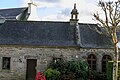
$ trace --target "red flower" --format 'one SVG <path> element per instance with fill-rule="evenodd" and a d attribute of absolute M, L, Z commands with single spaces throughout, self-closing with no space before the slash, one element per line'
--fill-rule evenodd
<path fill-rule="evenodd" d="M 46 79 L 43 73 L 39 72 L 36 74 L 36 80 L 46 80 Z"/>

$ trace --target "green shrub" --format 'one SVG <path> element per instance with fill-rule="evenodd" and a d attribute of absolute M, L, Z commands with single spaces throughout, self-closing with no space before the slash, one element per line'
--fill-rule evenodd
<path fill-rule="evenodd" d="M 77 79 L 81 79 L 79 78 L 86 80 L 87 80 L 88 76 L 88 66 L 86 62 L 84 61 L 78 60 L 64 61 L 63 60 L 59 61 L 55 62 L 57 63 L 53 62 L 50 64 L 50 68 L 55 69 L 56 69 L 61 73 L 61 77 L 63 75 L 69 75 L 69 73 L 71 73 L 76 76 L 74 77 Z"/>
<path fill-rule="evenodd" d="M 112 77 L 113 73 L 112 75 L 113 71 L 113 62 L 111 61 L 110 60 L 107 64 L 107 78 L 108 80 L 112 80 L 113 76 Z M 120 78 L 120 62 L 118 62 L 118 78 Z"/>
<path fill-rule="evenodd" d="M 106 80 L 106 75 L 100 72 L 98 72 L 95 70 L 89 70 L 89 78 L 93 78 L 95 80 Z"/>
<path fill-rule="evenodd" d="M 76 78 L 83 78 L 85 80 L 86 80 L 86 79 L 88 76 L 88 67 L 86 62 L 84 61 L 78 60 L 80 61 L 73 60 L 72 61 L 68 61 L 67 64 L 68 66 L 65 68 L 69 69 L 67 70 L 73 72 L 76 76 Z"/>
<path fill-rule="evenodd" d="M 47 79 L 48 80 L 59 80 L 60 76 L 60 72 L 55 69 L 54 69 L 48 68 L 50 69 L 47 69 L 44 73 Z"/>

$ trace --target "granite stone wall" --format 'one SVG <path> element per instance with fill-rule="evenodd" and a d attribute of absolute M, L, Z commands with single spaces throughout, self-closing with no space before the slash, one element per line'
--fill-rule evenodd
<path fill-rule="evenodd" d="M 40 71 L 44 71 L 52 60 L 54 56 L 55 57 L 57 58 L 61 57 L 66 60 L 75 59 L 87 60 L 88 55 L 93 54 L 97 57 L 97 71 L 101 72 L 101 63 L 103 55 L 110 55 L 113 59 L 113 50 L 111 49 L 93 49 L 73 48 L 74 47 L 70 48 L 71 47 L 67 48 L 57 48 L 56 46 L 56 48 L 36 47 L 14 47 L 8 46 L 10 47 L 5 46 L 1 46 L 3 47 L 0 47 L 0 79 L 7 80 L 7 79 L 24 80 L 26 79 L 26 60 L 29 59 L 37 59 L 37 67 L 36 65 L 37 72 Z M 11 57 L 10 66 L 10 70 L 6 70 L 2 69 L 2 58 L 5 57 Z"/>

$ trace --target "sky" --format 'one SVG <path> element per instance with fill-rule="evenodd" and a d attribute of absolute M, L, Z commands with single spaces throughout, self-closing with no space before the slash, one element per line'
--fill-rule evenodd
<path fill-rule="evenodd" d="M 37 13 L 41 21 L 69 21 L 70 17 L 70 13 L 73 8 L 74 3 L 78 4 L 77 5 L 77 7 L 79 14 L 79 22 L 82 23 L 96 23 L 98 22 L 94 20 L 93 14 L 97 12 L 98 10 L 100 13 L 100 9 L 97 5 L 99 1 L 100 0 L 32 0 L 34 4 L 35 3 L 37 6 Z M 29 5 L 27 3 L 31 0 L 0 0 L 0 9 L 9 8 L 14 8 L 25 7 Z M 102 0 L 105 1 L 113 1 L 111 0 Z"/>

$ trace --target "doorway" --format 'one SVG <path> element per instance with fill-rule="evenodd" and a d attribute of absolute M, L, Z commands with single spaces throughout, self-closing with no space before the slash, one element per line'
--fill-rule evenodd
<path fill-rule="evenodd" d="M 37 64 L 37 59 L 27 59 L 27 63 L 26 76 L 26 80 L 35 80 L 36 73 L 36 69 L 35 68 Z"/>

